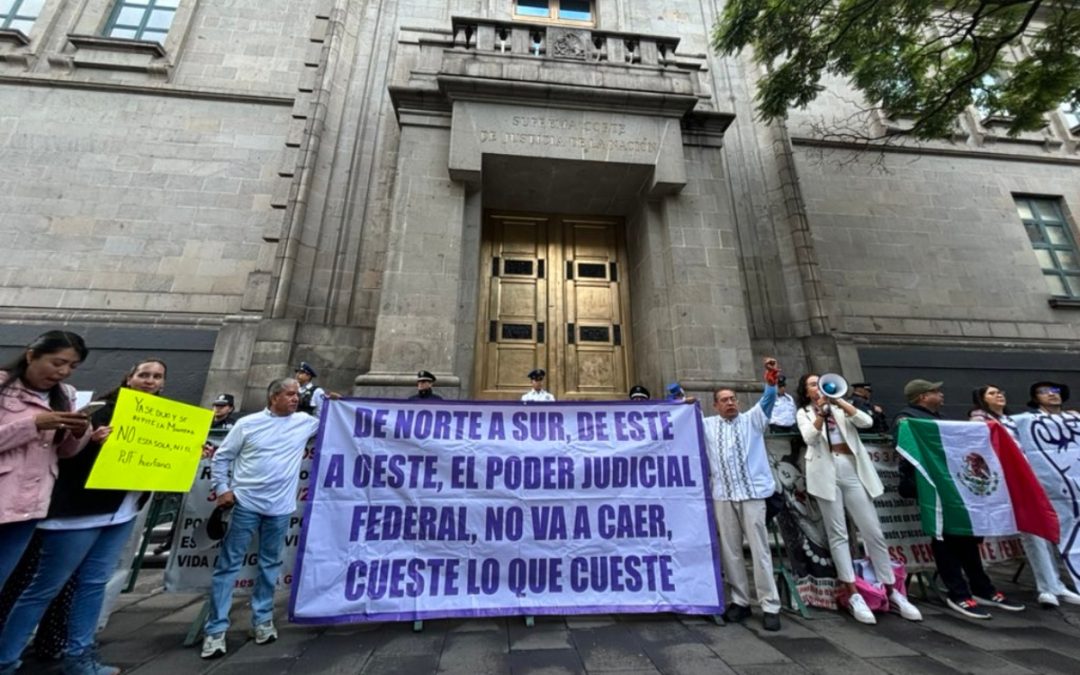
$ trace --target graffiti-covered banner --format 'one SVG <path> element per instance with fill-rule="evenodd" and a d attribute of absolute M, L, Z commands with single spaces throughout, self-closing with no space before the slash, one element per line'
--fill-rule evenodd
<path fill-rule="evenodd" d="M 1021 447 L 1057 513 L 1061 529 L 1059 545 L 1065 564 L 1075 584 L 1080 584 L 1080 415 L 1069 412 L 1060 415 L 1026 414 L 1015 416 Z"/>
<path fill-rule="evenodd" d="M 723 610 L 722 588 L 700 419 L 694 406 L 656 403 L 560 403 L 546 404 L 341 400 L 324 407 L 290 604 L 291 621 L 321 623 L 427 619 L 442 617 L 672 611 L 712 615 Z"/>

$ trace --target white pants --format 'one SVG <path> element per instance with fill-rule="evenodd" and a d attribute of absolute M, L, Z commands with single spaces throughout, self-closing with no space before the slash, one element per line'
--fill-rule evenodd
<path fill-rule="evenodd" d="M 1060 553 L 1055 545 L 1048 540 L 1029 533 L 1020 533 L 1021 538 L 1027 559 L 1031 566 L 1035 577 L 1037 589 L 1040 593 L 1049 593 L 1055 595 L 1062 595 L 1068 589 L 1061 580 L 1059 570 Z"/>
<path fill-rule="evenodd" d="M 850 454 L 832 453 L 837 482 L 836 499 L 830 501 L 814 497 L 822 513 L 831 553 L 839 581 L 853 584 L 855 577 L 850 550 L 846 517 L 849 512 L 861 535 L 878 581 L 891 586 L 895 581 L 888 551 L 874 504 L 858 476 L 854 457 Z"/>
<path fill-rule="evenodd" d="M 765 519 L 766 509 L 764 499 L 737 502 L 725 501 L 713 501 L 719 535 L 723 574 L 731 590 L 730 601 L 747 608 L 751 605 L 743 552 L 743 539 L 745 534 L 751 552 L 755 590 L 762 611 L 766 613 L 778 613 L 781 607 L 775 581 Z"/>

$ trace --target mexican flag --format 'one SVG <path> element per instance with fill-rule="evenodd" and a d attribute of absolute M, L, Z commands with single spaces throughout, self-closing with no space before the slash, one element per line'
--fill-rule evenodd
<path fill-rule="evenodd" d="M 1010 535 L 1019 531 L 1031 533 L 1056 543 L 1059 539 L 1059 523 L 1056 513 L 1021 450 L 1006 428 L 995 422 L 952 422 L 909 418 L 901 421 L 897 434 L 897 451 L 915 467 L 922 526 L 927 534 L 936 537 L 942 534 L 985 536 Z"/>

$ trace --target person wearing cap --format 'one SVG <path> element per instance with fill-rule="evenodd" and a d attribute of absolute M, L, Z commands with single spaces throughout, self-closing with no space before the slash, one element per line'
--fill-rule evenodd
<path fill-rule="evenodd" d="M 717 388 L 713 393 L 715 414 L 703 420 L 710 467 L 711 493 L 718 531 L 724 577 L 731 588 L 730 603 L 724 615 L 728 622 L 741 622 L 750 616 L 750 596 L 742 545 L 744 535 L 750 547 L 756 596 L 763 613 L 763 627 L 769 631 L 779 630 L 781 605 L 775 581 L 766 523 L 766 499 L 777 491 L 764 440 L 776 395 L 776 382 L 780 372 L 774 359 L 767 359 L 764 394 L 749 411 L 741 412 L 735 389 L 727 387 Z"/>
<path fill-rule="evenodd" d="M 947 590 L 946 605 L 963 616 L 975 619 L 991 619 L 991 614 L 983 607 L 995 607 L 1009 611 L 1022 611 L 1025 605 L 1010 600 L 995 587 L 983 568 L 979 547 L 982 537 L 944 534 L 930 541 L 938 573 Z M 944 404 L 943 382 L 916 378 L 905 384 L 904 394 L 908 404 L 894 417 L 893 428 L 904 418 L 943 420 L 940 410 Z M 900 475 L 899 494 L 903 498 L 918 499 L 914 465 L 901 458 L 898 466 Z"/>
<path fill-rule="evenodd" d="M 851 384 L 850 388 L 852 395 L 852 405 L 856 408 L 865 412 L 871 416 L 873 423 L 871 427 L 865 431 L 869 433 L 886 433 L 888 429 L 888 421 L 887 416 L 883 408 L 872 401 L 872 384 L 868 382 L 858 382 Z"/>
<path fill-rule="evenodd" d="M 417 379 L 416 386 L 417 390 L 415 394 L 409 397 L 409 400 L 442 400 L 442 397 L 437 394 L 433 391 L 433 386 L 437 378 L 427 370 L 420 370 L 417 374 Z"/>
<path fill-rule="evenodd" d="M 317 377 L 317 373 L 309 363 L 301 361 L 294 373 L 295 380 L 299 383 L 299 402 L 298 411 L 318 417 L 321 411 L 321 407 L 326 397 L 326 393 L 322 388 L 317 386 L 313 381 Z"/>
<path fill-rule="evenodd" d="M 668 385 L 666 392 L 665 401 L 671 402 L 691 404 L 695 404 L 697 401 L 696 397 L 686 395 L 685 391 L 679 382 L 675 382 Z"/>
<path fill-rule="evenodd" d="M 278 639 L 273 620 L 274 589 L 282 564 L 282 554 L 291 516 L 296 509 L 300 467 L 307 443 L 317 433 L 319 422 L 313 415 L 298 411 L 300 383 L 293 378 L 281 378 L 270 383 L 267 390 L 267 406 L 263 411 L 242 417 L 230 431 L 215 454 L 210 468 L 218 507 L 231 507 L 232 511 L 213 572 L 209 616 L 205 625 L 201 656 L 205 659 L 223 656 L 227 652 L 225 634 L 230 624 L 229 617 L 234 586 L 253 536 L 258 532 L 258 574 L 251 598 L 255 644 L 262 645 Z"/>
<path fill-rule="evenodd" d="M 786 377 L 780 375 L 777 380 L 777 396 L 770 419 L 769 429 L 776 433 L 797 433 L 796 414 L 797 409 L 794 398 L 786 391 Z"/>
<path fill-rule="evenodd" d="M 1029 397 L 1028 408 L 1033 412 L 1051 415 L 1064 414 L 1072 416 L 1080 416 L 1074 411 L 1063 411 L 1063 404 L 1070 399 L 1070 390 L 1067 385 L 1050 381 L 1040 381 L 1032 384 L 1029 389 Z"/>
<path fill-rule="evenodd" d="M 629 391 L 629 399 L 635 401 L 645 401 L 651 398 L 649 390 L 641 385 L 634 385 Z"/>
<path fill-rule="evenodd" d="M 233 394 L 222 393 L 210 404 L 214 414 L 210 429 L 226 430 L 231 429 L 236 421 L 236 417 L 234 413 L 235 407 L 235 400 Z"/>
<path fill-rule="evenodd" d="M 534 369 L 528 374 L 531 384 L 531 389 L 521 397 L 521 401 L 526 402 L 555 402 L 555 397 L 543 388 L 543 383 L 546 376 L 545 370 L 541 369 Z"/>

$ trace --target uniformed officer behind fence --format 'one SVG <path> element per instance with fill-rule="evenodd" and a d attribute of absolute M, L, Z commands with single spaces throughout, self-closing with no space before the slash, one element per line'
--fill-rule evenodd
<path fill-rule="evenodd" d="M 435 393 L 433 388 L 436 378 L 433 374 L 425 370 L 421 370 L 417 372 L 416 393 L 408 398 L 411 400 L 442 400 L 442 397 Z"/>
<path fill-rule="evenodd" d="M 318 417 L 323 403 L 326 397 L 326 392 L 312 381 L 318 376 L 313 366 L 302 360 L 295 370 L 295 378 L 300 386 L 299 392 L 300 400 L 297 411 L 309 414 Z"/>
<path fill-rule="evenodd" d="M 534 369 L 528 374 L 531 384 L 531 389 L 520 398 L 524 402 L 554 402 L 555 398 L 551 393 L 545 390 L 543 385 L 546 374 L 545 370 L 541 369 Z"/>

